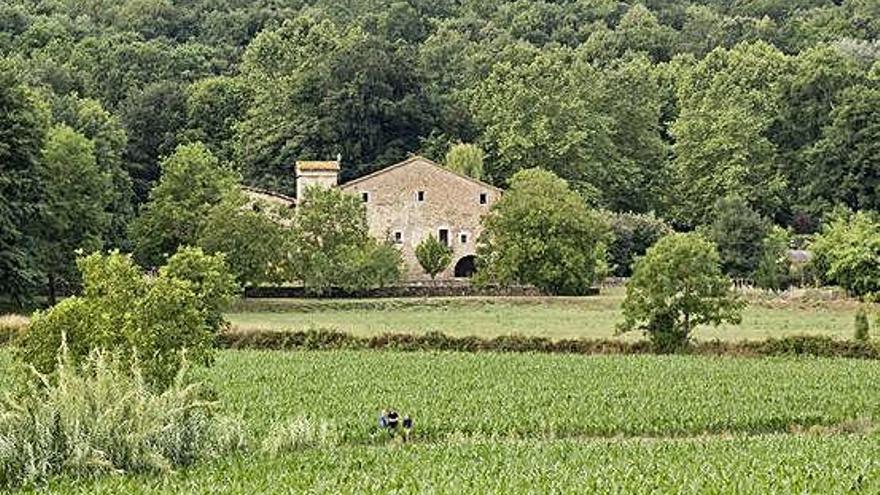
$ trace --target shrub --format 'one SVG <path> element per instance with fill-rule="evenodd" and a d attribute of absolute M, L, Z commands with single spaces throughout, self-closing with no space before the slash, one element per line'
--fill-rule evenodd
<path fill-rule="evenodd" d="M 719 256 L 713 244 L 696 234 L 672 234 L 662 239 L 646 253 L 645 257 L 637 262 L 634 274 L 627 285 L 622 309 L 625 320 L 620 326 L 620 331 L 644 330 L 659 351 L 665 352 L 676 350 L 687 345 L 693 328 L 702 324 L 719 324 L 725 321 L 739 323 L 744 302 L 732 288 L 730 279 L 721 272 Z"/>
<path fill-rule="evenodd" d="M 509 190 L 496 202 L 483 220 L 484 230 L 478 245 L 480 269 L 477 273 L 477 281 L 483 284 L 496 283 L 501 285 L 530 284 L 549 294 L 578 295 L 586 293 L 605 270 L 605 249 L 610 236 L 609 229 L 598 214 L 588 209 L 579 195 L 570 189 L 567 183 L 552 173 L 541 169 L 526 169 L 518 172 L 511 178 Z"/>
<path fill-rule="evenodd" d="M 627 213 L 608 213 L 607 219 L 613 234 L 613 238 L 608 247 L 608 257 L 614 275 L 618 277 L 631 277 L 634 262 L 637 257 L 643 256 L 648 249 L 661 238 L 673 232 L 670 226 L 652 213 L 647 214 Z"/>
<path fill-rule="evenodd" d="M 866 310 L 862 307 L 860 307 L 855 316 L 854 325 L 854 337 L 856 341 L 867 342 L 869 339 L 869 322 Z"/>
<path fill-rule="evenodd" d="M 849 216 L 841 216 L 831 222 L 815 240 L 811 247 L 814 255 L 813 263 L 826 282 L 838 284 L 853 295 L 862 296 L 880 292 L 880 221 L 866 212 L 859 212 Z"/>
<path fill-rule="evenodd" d="M 442 243 L 433 235 L 429 235 L 419 243 L 415 250 L 416 257 L 420 265 L 425 272 L 433 281 L 437 274 L 445 270 L 451 262 L 452 258 L 452 250 L 446 245 Z"/>
<path fill-rule="evenodd" d="M 78 265 L 82 273 L 84 288 L 82 296 L 68 298 L 52 308 L 35 315 L 17 350 L 18 356 L 41 372 L 50 373 L 57 365 L 56 352 L 64 333 L 66 337 L 71 360 L 75 362 L 87 356 L 96 348 L 122 355 L 136 355 L 143 364 L 143 371 L 146 381 L 160 389 L 168 386 L 182 365 L 181 351 L 186 349 L 189 359 L 205 365 L 212 360 L 214 339 L 222 325 L 223 303 L 228 300 L 231 276 L 224 270 L 221 257 L 206 256 L 197 251 L 183 250 L 157 277 L 146 277 L 128 256 L 114 253 L 108 255 L 94 254 L 79 260 Z"/>
<path fill-rule="evenodd" d="M 187 381 L 185 366 L 181 368 L 169 387 L 160 394 L 150 390 L 135 361 L 127 373 L 113 355 L 95 351 L 76 367 L 63 347 L 58 359 L 57 373 L 53 377 L 37 374 L 38 381 L 31 381 L 17 399 L 6 399 L 0 406 L 0 487 L 7 488 L 38 483 L 53 475 L 62 474 L 79 478 L 90 478 L 103 474 L 165 472 L 223 452 L 243 443 L 219 431 L 214 416 L 214 404 L 204 398 L 205 392 L 200 385 Z M 228 427 L 228 421 L 219 426 Z"/>

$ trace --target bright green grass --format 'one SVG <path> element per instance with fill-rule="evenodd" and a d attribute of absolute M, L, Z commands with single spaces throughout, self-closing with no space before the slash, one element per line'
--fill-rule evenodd
<path fill-rule="evenodd" d="M 837 359 L 757 359 L 672 356 L 597 356 L 348 351 L 306 352 L 224 351 L 204 376 L 220 393 L 225 414 L 241 416 L 257 439 L 265 437 L 272 424 L 302 415 L 331 422 L 342 432 L 342 444 L 269 458 L 254 452 L 200 465 L 191 470 L 165 477 L 113 478 L 92 482 L 54 481 L 51 490 L 64 493 L 546 493 L 844 493 L 860 484 L 866 494 L 880 491 L 880 437 L 785 434 L 799 426 L 822 425 L 833 427 L 851 419 L 877 420 L 880 413 L 880 362 Z M 415 416 L 417 437 L 411 446 L 390 445 L 374 428 L 378 410 L 390 405 Z"/>
<path fill-rule="evenodd" d="M 824 437 L 775 435 L 742 439 L 709 439 L 658 441 L 647 440 L 483 442 L 416 445 L 399 448 L 357 446 L 311 451 L 274 458 L 231 458 L 164 478 L 109 478 L 96 483 L 56 483 L 53 490 L 66 493 L 129 494 L 302 493 L 355 494 L 420 493 L 590 493 L 613 494 L 654 493 L 685 494 L 809 494 L 878 493 L 880 488 L 880 440 L 876 437 Z"/>
<path fill-rule="evenodd" d="M 759 359 L 670 356 L 591 356 L 527 354 L 409 353 L 356 351 L 296 352 L 223 352 L 208 377 L 222 395 L 229 413 L 240 414 L 257 430 L 263 431 L 274 421 L 301 415 L 329 420 L 339 427 L 348 441 L 371 442 L 377 411 L 390 405 L 415 416 L 422 439 L 442 439 L 457 433 L 547 438 L 577 436 L 646 435 L 656 436 L 689 435 L 710 432 L 783 432 L 793 425 L 833 424 L 862 417 L 880 417 L 880 362 L 837 359 L 803 359 L 773 358 Z"/>
<path fill-rule="evenodd" d="M 362 336 L 390 333 L 425 333 L 434 331 L 454 336 L 490 337 L 515 334 L 553 338 L 614 338 L 636 339 L 642 337 L 638 332 L 615 338 L 615 326 L 622 320 L 619 308 L 621 298 L 618 292 L 611 295 L 585 298 L 500 299 L 483 301 L 476 299 L 429 301 L 424 305 L 411 302 L 395 307 L 393 301 L 387 303 L 390 308 L 361 308 L 349 300 L 348 304 L 354 309 L 337 309 L 346 302 L 325 303 L 306 301 L 276 302 L 275 311 L 236 312 L 228 315 L 233 324 L 244 329 L 303 330 L 314 328 L 334 329 Z M 853 331 L 854 308 L 846 305 L 839 307 L 800 307 L 792 304 L 777 308 L 751 304 L 744 312 L 742 325 L 699 328 L 694 336 L 699 339 L 755 340 L 792 335 L 827 335 L 848 339 Z"/>

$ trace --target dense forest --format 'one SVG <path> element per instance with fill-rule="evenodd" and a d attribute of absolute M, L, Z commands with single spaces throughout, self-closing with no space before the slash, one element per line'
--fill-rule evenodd
<path fill-rule="evenodd" d="M 761 215 L 797 233 L 815 232 L 830 212 L 840 209 L 880 211 L 880 3 L 875 0 L 646 0 L 640 4 L 606 0 L 256 0 L 6 0 L 0 11 L 0 294 L 18 294 L 39 275 L 30 254 L 41 251 L 39 266 L 69 265 L 71 249 L 130 248 L 129 225 L 161 176 L 160 162 L 181 145 L 201 143 L 248 184 L 289 193 L 294 191 L 292 165 L 296 160 L 341 157 L 345 181 L 417 153 L 441 161 L 453 143 L 473 143 L 485 152 L 484 179 L 502 187 L 520 169 L 540 166 L 567 180 L 589 206 L 618 212 L 653 213 L 683 231 L 703 225 L 717 199 L 736 195 Z M 102 205 L 100 211 L 77 204 L 76 196 Z"/>

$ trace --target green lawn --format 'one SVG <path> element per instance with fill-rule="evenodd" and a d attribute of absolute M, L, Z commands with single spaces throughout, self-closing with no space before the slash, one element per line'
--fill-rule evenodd
<path fill-rule="evenodd" d="M 424 333 L 436 331 L 455 336 L 474 336 L 487 337 L 515 334 L 553 338 L 640 338 L 637 333 L 615 337 L 615 326 L 621 319 L 619 307 L 623 294 L 617 290 L 603 296 L 580 298 L 500 298 L 488 299 L 472 298 L 429 300 L 325 301 L 299 300 L 247 301 L 228 317 L 237 327 L 279 330 L 302 330 L 316 328 L 334 329 L 362 336 L 386 333 Z M 816 305 L 755 303 L 745 310 L 742 324 L 738 326 L 726 325 L 716 328 L 701 328 L 695 334 L 698 339 L 751 340 L 802 334 L 849 338 L 853 332 L 854 304 L 820 304 Z"/>
<path fill-rule="evenodd" d="M 225 414 L 241 417 L 257 443 L 271 433 L 272 425 L 302 416 L 330 423 L 339 433 L 339 443 L 271 456 L 254 449 L 165 476 L 109 477 L 97 481 L 53 480 L 48 490 L 55 493 L 518 493 L 843 493 L 880 491 L 880 437 L 869 432 L 880 416 L 880 362 L 839 359 L 758 359 L 675 356 L 597 356 L 351 351 L 301 352 L 225 351 L 203 377 L 218 390 Z M 375 427 L 377 410 L 390 405 L 415 417 L 417 438 L 409 445 L 390 442 Z"/>

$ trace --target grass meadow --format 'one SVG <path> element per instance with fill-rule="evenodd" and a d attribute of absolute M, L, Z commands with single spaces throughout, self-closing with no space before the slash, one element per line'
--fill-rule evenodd
<path fill-rule="evenodd" d="M 789 358 L 758 359 L 675 356 L 592 356 L 353 351 L 282 352 L 225 350 L 201 378 L 213 385 L 222 400 L 223 412 L 241 418 L 254 440 L 273 434 L 273 426 L 301 416 L 328 424 L 336 433 L 333 442 L 272 456 L 257 449 L 165 476 L 111 477 L 93 481 L 55 479 L 43 490 L 59 493 L 610 493 L 876 493 L 880 488 L 880 438 L 872 432 L 880 410 L 880 362 L 841 359 Z M 389 439 L 375 427 L 377 411 L 390 405 L 414 417 L 416 426 L 413 440 L 405 445 Z"/>
<path fill-rule="evenodd" d="M 637 333 L 615 336 L 615 327 L 621 320 L 620 305 L 624 294 L 621 289 L 611 289 L 599 296 L 578 298 L 532 298 L 528 297 L 494 298 L 347 300 L 259 300 L 240 303 L 228 317 L 235 326 L 244 329 L 288 330 L 331 329 L 364 336 L 386 333 L 419 333 L 438 332 L 457 337 L 467 336 L 490 337 L 515 334 L 559 339 L 582 338 L 603 338 L 638 339 L 643 337 Z M 776 297 L 767 299 L 754 298 L 743 314 L 743 324 L 735 326 L 726 324 L 716 328 L 699 328 L 694 338 L 705 340 L 758 340 L 796 335 L 828 335 L 840 338 L 851 338 L 857 305 L 850 301 Z"/>

